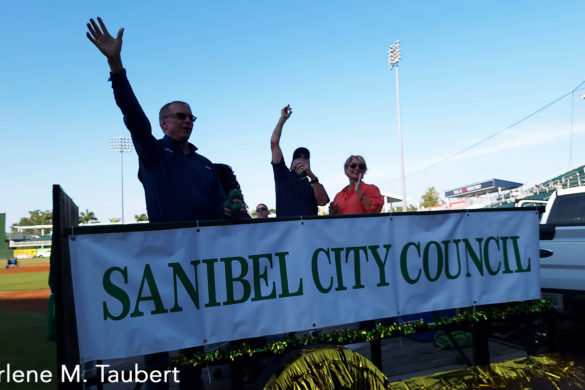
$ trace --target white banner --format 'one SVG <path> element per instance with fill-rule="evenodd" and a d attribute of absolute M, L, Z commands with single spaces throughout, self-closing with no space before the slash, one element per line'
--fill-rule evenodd
<path fill-rule="evenodd" d="M 539 273 L 538 216 L 534 210 L 489 212 L 465 212 L 288 221 L 221 226 L 71 236 L 69 241 L 80 352 L 83 361 L 126 357 L 245 338 L 325 327 L 361 321 L 436 310 L 540 298 Z"/>

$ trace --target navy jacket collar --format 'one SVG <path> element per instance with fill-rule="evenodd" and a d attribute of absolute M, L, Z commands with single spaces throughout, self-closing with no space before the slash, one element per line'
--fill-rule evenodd
<path fill-rule="evenodd" d="M 182 149 L 181 148 L 178 141 L 166 135 L 164 135 L 162 139 L 163 144 L 168 147 L 173 148 L 171 149 L 179 151 Z M 198 148 L 194 145 L 190 143 L 188 143 L 191 154 L 196 152 Z"/>

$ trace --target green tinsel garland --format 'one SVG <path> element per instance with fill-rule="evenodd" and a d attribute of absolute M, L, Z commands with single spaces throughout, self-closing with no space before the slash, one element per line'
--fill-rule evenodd
<path fill-rule="evenodd" d="M 173 359 L 171 363 L 174 366 L 190 365 L 194 366 L 212 364 L 223 364 L 257 356 L 278 355 L 293 349 L 315 345 L 341 345 L 365 342 L 370 342 L 392 337 L 404 336 L 434 330 L 467 326 L 481 321 L 494 320 L 503 320 L 521 316 L 534 315 L 554 310 L 554 305 L 548 300 L 537 300 L 495 305 L 477 306 L 474 311 L 472 308 L 460 309 L 456 316 L 440 318 L 431 323 L 426 323 L 422 320 L 403 323 L 396 323 L 386 326 L 378 323 L 372 330 L 337 330 L 327 333 L 320 333 L 316 332 L 298 337 L 291 336 L 285 340 L 267 344 L 258 348 L 252 348 L 247 342 L 231 343 L 229 347 L 207 352 L 198 352 L 190 359 L 183 356 Z"/>

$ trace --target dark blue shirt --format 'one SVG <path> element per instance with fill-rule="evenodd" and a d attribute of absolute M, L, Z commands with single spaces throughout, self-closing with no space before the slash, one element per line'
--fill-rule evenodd
<path fill-rule="evenodd" d="M 131 134 L 134 145 L 139 158 L 139 169 L 138 176 L 144 187 L 148 217 L 150 222 L 186 221 L 212 219 L 223 218 L 223 203 L 226 198 L 212 163 L 206 158 L 196 152 L 197 148 L 189 143 L 190 153 L 185 155 L 177 141 L 165 135 L 162 139 L 157 140 L 152 134 L 151 125 L 136 98 L 126 76 L 126 71 L 110 74 L 116 102 L 124 116 L 124 121 Z"/>
<path fill-rule="evenodd" d="M 276 197 L 276 211 L 277 217 L 300 216 L 317 215 L 318 210 L 317 203 L 312 186 L 308 181 L 306 177 L 303 178 L 289 170 L 285 165 L 284 158 L 278 163 L 272 163 L 274 173 Z"/>

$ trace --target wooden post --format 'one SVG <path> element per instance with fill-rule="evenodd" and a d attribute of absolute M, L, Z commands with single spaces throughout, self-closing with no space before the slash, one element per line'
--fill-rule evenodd
<path fill-rule="evenodd" d="M 68 242 L 68 238 L 65 233 L 66 228 L 78 225 L 78 208 L 62 189 L 59 185 L 53 185 L 53 212 L 52 217 L 53 227 L 50 272 L 49 282 L 55 303 L 57 354 L 57 373 L 60 377 L 62 367 L 66 367 L 69 373 L 73 373 L 75 369 L 79 367 L 80 362 L 72 282 Z M 58 389 L 82 389 L 83 385 L 82 381 L 74 382 L 60 381 L 64 378 L 59 378 Z"/>
<path fill-rule="evenodd" d="M 245 388 L 244 379 L 244 362 L 240 361 L 230 363 L 230 370 L 231 390 L 241 390 Z"/>
<path fill-rule="evenodd" d="M 381 340 L 377 340 L 370 342 L 371 358 L 372 363 L 379 369 L 382 371 L 383 370 L 382 355 L 381 344 Z"/>
<path fill-rule="evenodd" d="M 536 325 L 535 323 L 537 319 L 535 315 L 529 315 L 526 319 L 526 326 L 524 335 L 525 339 L 525 343 L 527 355 L 531 356 L 536 354 L 538 349 L 536 338 Z"/>
<path fill-rule="evenodd" d="M 472 339 L 473 361 L 475 365 L 489 365 L 490 361 L 489 344 L 489 321 L 485 320 L 482 320 L 475 323 L 472 327 Z"/>
<path fill-rule="evenodd" d="M 370 359 L 373 364 L 382 371 L 383 369 L 382 357 L 381 344 L 381 340 L 375 340 L 370 342 L 370 352 L 371 354 Z M 360 322 L 359 326 L 361 330 L 362 329 L 374 329 L 375 325 L 375 320 L 370 320 L 368 321 Z"/>
<path fill-rule="evenodd" d="M 558 352 L 558 347 L 556 317 L 556 311 L 550 310 L 546 312 L 545 311 L 543 320 L 545 324 L 547 336 L 547 352 L 551 353 L 554 352 Z"/>

